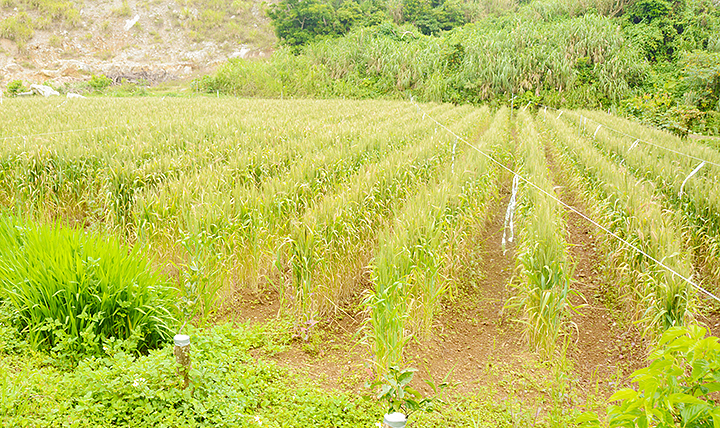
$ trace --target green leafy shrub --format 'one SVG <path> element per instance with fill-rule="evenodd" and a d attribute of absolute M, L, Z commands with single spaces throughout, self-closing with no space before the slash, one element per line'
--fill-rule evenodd
<path fill-rule="evenodd" d="M 42 225 L 31 223 L 23 223 L 11 218 L 0 219 L 0 297 L 9 300 L 16 310 L 15 324 L 35 349 L 51 351 L 64 360 L 76 361 L 84 355 L 101 355 L 105 345 L 114 339 L 127 341 L 126 348 L 132 351 L 142 352 L 160 345 L 172 337 L 172 328 L 176 322 L 171 309 L 173 305 L 167 278 L 154 270 L 138 248 L 131 249 L 107 236 L 89 236 L 83 231 L 60 224 Z"/>
<path fill-rule="evenodd" d="M 412 368 L 401 369 L 397 366 L 391 366 L 386 374 L 383 375 L 382 379 L 372 384 L 372 387 L 380 387 L 375 397 L 387 403 L 387 413 L 400 412 L 407 416 L 419 411 L 422 412 L 431 412 L 435 410 L 434 406 L 442 403 L 442 399 L 435 397 L 423 397 L 421 393 L 409 385 L 413 378 L 417 370 Z M 438 388 L 431 382 L 425 381 L 434 393 L 438 393 Z M 441 391 L 448 385 L 443 383 L 439 386 Z"/>
<path fill-rule="evenodd" d="M 25 88 L 22 80 L 14 80 L 8 84 L 6 92 L 8 96 L 16 96 L 20 93 L 28 91 L 27 90 L 27 88 Z"/>
<path fill-rule="evenodd" d="M 712 53 L 697 51 L 686 55 L 680 63 L 682 67 L 681 72 L 683 80 L 683 92 L 687 103 L 696 106 L 702 111 L 714 110 L 720 112 L 720 53 Z"/>
<path fill-rule="evenodd" d="M 306 44 L 316 39 L 320 36 L 335 35 L 339 33 L 335 20 L 333 7 L 318 0 L 301 1 L 297 0 L 283 0 L 269 8 L 268 15 L 272 21 L 277 37 L 290 46 L 297 46 Z"/>
<path fill-rule="evenodd" d="M 629 98 L 621 103 L 621 107 L 627 114 L 635 117 L 644 122 L 684 137 L 690 132 L 716 133 L 717 124 L 715 124 L 713 115 L 699 110 L 693 106 L 677 104 L 672 95 L 664 91 Z"/>
<path fill-rule="evenodd" d="M 112 83 L 111 79 L 103 74 L 98 75 L 92 75 L 92 76 L 88 83 L 93 90 L 100 92 L 102 92 L 109 87 Z"/>
<path fill-rule="evenodd" d="M 720 408 L 715 401 L 720 390 L 720 345 L 717 337 L 706 337 L 707 329 L 694 325 L 687 327 L 674 327 L 667 330 L 663 335 L 656 350 L 648 357 L 650 363 L 648 367 L 638 370 L 632 374 L 632 382 L 637 385 L 636 389 L 623 388 L 610 397 L 610 401 L 620 401 L 619 405 L 610 405 L 608 411 L 609 427 L 712 427 L 720 424 Z M 599 419 L 595 413 L 585 413 L 577 420 L 589 426 L 600 426 Z"/>

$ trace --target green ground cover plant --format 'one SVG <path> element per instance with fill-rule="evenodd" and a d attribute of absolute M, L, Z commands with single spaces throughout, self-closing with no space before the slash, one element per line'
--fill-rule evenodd
<path fill-rule="evenodd" d="M 257 360 L 250 355 L 250 350 L 262 347 L 265 352 L 272 353 L 282 349 L 290 338 L 281 324 L 259 326 L 222 324 L 206 331 L 190 328 L 192 365 L 190 386 L 183 391 L 176 369 L 171 344 L 139 356 L 127 352 L 121 347 L 110 344 L 102 355 L 81 360 L 73 371 L 62 371 L 46 366 L 43 354 L 20 356 L 3 341 L 0 350 L 0 420 L 5 426 L 50 426 L 107 427 L 148 425 L 194 427 L 210 426 L 227 427 L 267 426 L 274 427 L 304 427 L 316 424 L 341 427 L 370 426 L 380 412 L 376 404 L 362 398 L 342 393 L 329 397 L 322 391 L 301 381 L 273 362 Z M 23 341 L 5 330 L 15 343 Z M 20 374 L 8 377 L 9 370 Z M 7 328 L 6 318 L 0 326 Z"/>

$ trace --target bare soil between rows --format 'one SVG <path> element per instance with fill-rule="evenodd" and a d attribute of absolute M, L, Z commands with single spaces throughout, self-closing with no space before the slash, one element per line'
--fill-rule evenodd
<path fill-rule="evenodd" d="M 515 267 L 511 245 L 505 253 L 501 244 L 509 190 L 509 182 L 501 189 L 501 195 L 490 210 L 489 220 L 478 228 L 478 233 L 471 238 L 483 267 L 482 277 L 474 283 L 465 283 L 460 286 L 454 299 L 446 301 L 442 313 L 438 316 L 432 337 L 425 341 L 413 341 L 406 347 L 406 360 L 410 366 L 418 368 L 417 379 L 448 380 L 453 393 L 468 396 L 492 386 L 498 401 L 512 396 L 524 400 L 542 400 L 549 392 L 541 389 L 533 379 L 548 379 L 550 369 L 529 346 L 522 333 L 521 325 L 512 319 L 517 315 L 504 310 L 505 304 L 512 291 L 510 287 Z M 630 372 L 640 367 L 644 358 L 644 346 L 636 331 L 619 325 L 597 294 L 602 286 L 600 263 L 593 234 L 583 223 L 570 219 L 568 226 L 573 259 L 577 262 L 576 287 L 581 296 L 572 301 L 577 305 L 587 302 L 572 319 L 580 334 L 571 333 L 567 355 L 573 366 L 569 379 L 582 395 L 600 391 L 607 398 Z M 362 341 L 364 314 L 356 309 L 360 302 L 351 302 L 333 316 L 322 321 L 318 329 L 316 339 L 305 342 L 297 338 L 281 353 L 269 356 L 281 365 L 327 388 L 365 393 L 364 383 L 373 379 L 369 346 Z M 277 316 L 282 310 L 277 293 L 272 290 L 260 290 L 256 293 L 238 289 L 233 299 L 231 317 L 238 321 L 265 322 Z M 418 387 L 428 393 L 428 388 L 418 382 Z"/>
<path fill-rule="evenodd" d="M 497 401 L 513 396 L 541 410 L 550 392 L 545 389 L 553 380 L 550 366 L 529 348 L 516 314 L 505 309 L 507 300 L 514 292 L 512 288 L 515 265 L 512 244 L 504 251 L 501 243 L 507 206 L 510 195 L 510 178 L 504 177 L 498 198 L 489 207 L 486 221 L 478 225 L 466 242 L 470 258 L 476 257 L 482 274 L 468 272 L 463 276 L 452 298 L 446 300 L 442 311 L 437 317 L 432 336 L 426 340 L 414 340 L 405 348 L 407 365 L 418 368 L 417 379 L 448 380 L 453 393 L 466 396 L 491 389 Z M 553 381 L 566 383 L 574 389 L 574 398 L 567 404 L 581 406 L 584 398 L 593 395 L 606 398 L 619 388 L 628 384 L 628 375 L 645 365 L 649 345 L 639 330 L 624 314 L 617 301 L 606 298 L 613 286 L 606 278 L 605 256 L 600 248 L 599 232 L 594 226 L 571 211 L 566 209 L 567 240 L 574 269 L 571 301 L 576 310 L 569 319 L 571 326 L 566 337 L 566 355 L 570 364 L 563 378 Z M 365 314 L 359 310 L 361 290 L 357 290 L 357 297 L 320 323 L 314 339 L 307 342 L 296 339 L 281 353 L 269 356 L 283 366 L 326 388 L 366 393 L 363 384 L 374 379 L 369 345 L 363 341 Z M 254 293 L 239 287 L 228 302 L 228 317 L 240 321 L 263 322 L 279 315 L 282 309 L 276 290 L 261 289 Z M 552 149 L 548 147 L 546 153 L 551 176 L 556 185 L 556 192 L 562 201 L 583 213 L 587 212 L 585 202 L 569 182 Z M 358 287 L 370 287 L 370 278 L 363 278 Z M 714 319 L 708 319 L 711 330 L 719 327 Z M 420 390 L 429 391 L 418 382 Z"/>

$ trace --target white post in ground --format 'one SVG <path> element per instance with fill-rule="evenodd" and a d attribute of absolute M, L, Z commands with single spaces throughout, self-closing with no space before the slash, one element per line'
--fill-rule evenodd
<path fill-rule="evenodd" d="M 178 370 L 178 374 L 182 377 L 183 389 L 187 388 L 189 384 L 189 372 L 191 365 L 189 350 L 190 350 L 190 339 L 188 335 L 179 334 L 174 336 L 174 353 L 177 365 L 179 365 Z"/>
<path fill-rule="evenodd" d="M 385 414 L 383 421 L 383 428 L 405 428 L 407 421 L 407 419 L 405 415 L 401 413 L 395 412 L 396 413 Z"/>

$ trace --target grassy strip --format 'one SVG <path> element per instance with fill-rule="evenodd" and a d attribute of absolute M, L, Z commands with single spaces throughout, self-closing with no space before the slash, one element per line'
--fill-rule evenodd
<path fill-rule="evenodd" d="M 548 356 L 552 356 L 558 339 L 562 335 L 567 324 L 565 318 L 571 307 L 568 298 L 573 267 L 568 255 L 564 217 L 562 208 L 551 196 L 523 183 L 519 191 L 518 217 L 519 237 L 516 252 L 518 268 L 523 278 L 517 288 L 517 295 L 509 301 L 510 305 L 520 308 L 523 313 L 522 320 L 526 327 L 525 331 L 533 347 Z M 551 195 L 555 195 L 554 187 L 550 178 L 541 137 L 535 128 L 532 116 L 524 111 L 520 111 L 517 118 L 518 126 L 515 154 L 520 173 L 540 188 Z"/>
<path fill-rule="evenodd" d="M 493 174 L 486 158 L 461 143 L 463 152 L 456 165 L 447 166 L 441 176 L 419 187 L 417 193 L 396 210 L 395 220 L 380 232 L 373 268 L 374 291 L 365 300 L 370 312 L 369 333 L 378 372 L 384 373 L 388 367 L 402 365 L 403 346 L 412 335 L 425 339 L 430 337 L 434 320 L 443 300 L 451 291 L 453 279 L 454 250 L 460 247 L 468 226 L 476 216 L 482 217 L 487 201 L 496 190 L 493 186 Z M 495 139 L 507 120 L 506 111 L 496 115 L 487 133 Z M 488 142 L 482 147 L 487 150 Z"/>
<path fill-rule="evenodd" d="M 720 190 L 720 182 L 717 175 L 720 171 L 720 167 L 708 163 L 683 185 L 688 174 L 699 165 L 700 161 L 640 142 L 631 150 L 634 141 L 633 137 L 623 136 L 601 127 L 593 141 L 596 147 L 615 161 L 627 167 L 637 177 L 656 183 L 656 191 L 664 196 L 663 202 L 667 207 L 684 214 L 677 220 L 686 226 L 688 242 L 695 256 L 696 263 L 709 283 L 717 284 L 720 279 Z M 682 153 L 686 153 L 720 165 L 720 153 L 704 145 L 689 141 L 682 141 L 677 137 L 667 133 L 638 126 L 632 122 L 595 112 L 582 111 L 570 115 L 577 124 L 580 119 L 579 114 L 636 137 Z M 588 132 L 593 132 L 597 125 L 591 122 L 583 128 Z"/>

